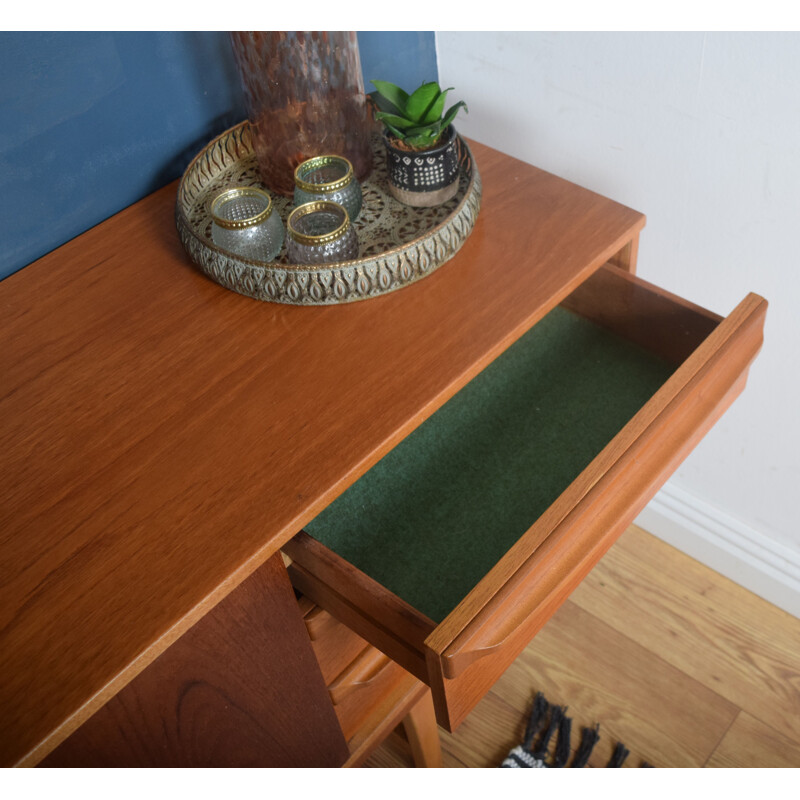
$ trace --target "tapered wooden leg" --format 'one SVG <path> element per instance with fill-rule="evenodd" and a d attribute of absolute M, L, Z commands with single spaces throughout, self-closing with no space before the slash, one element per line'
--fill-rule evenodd
<path fill-rule="evenodd" d="M 629 242 L 616 254 L 609 260 L 613 265 L 626 270 L 632 274 L 636 274 L 636 266 L 638 254 L 639 236 L 638 234 Z"/>
<path fill-rule="evenodd" d="M 437 768 L 442 767 L 442 757 L 440 740 L 431 693 L 427 691 L 422 697 L 411 709 L 402 722 L 406 734 L 410 745 L 414 762 L 416 767 Z"/>

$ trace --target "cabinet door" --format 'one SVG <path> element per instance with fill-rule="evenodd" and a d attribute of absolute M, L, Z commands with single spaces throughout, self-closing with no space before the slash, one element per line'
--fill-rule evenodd
<path fill-rule="evenodd" d="M 280 556 L 276 554 L 95 714 L 42 762 L 43 767 L 336 767 L 344 763 L 349 753 Z"/>

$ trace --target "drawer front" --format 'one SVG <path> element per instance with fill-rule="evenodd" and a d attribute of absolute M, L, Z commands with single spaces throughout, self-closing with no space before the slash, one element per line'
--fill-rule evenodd
<path fill-rule="evenodd" d="M 408 734 L 416 766 L 441 767 L 441 754 L 429 690 L 426 686 L 306 596 L 301 596 L 298 602 L 337 717 L 350 751 L 350 756 L 343 766 L 348 767 L 360 766 L 373 750 L 401 723 Z"/>
<path fill-rule="evenodd" d="M 568 306 L 664 357 L 681 362 L 674 373 L 449 614 L 438 625 L 304 532 L 289 544 L 287 551 L 296 563 L 289 573 L 301 590 L 431 686 L 439 724 L 453 731 L 663 484 L 744 387 L 748 368 L 761 346 L 766 301 L 751 294 L 724 320 L 611 267 L 603 269 L 566 301 Z M 664 332 L 663 325 L 672 326 L 673 335 Z"/>
<path fill-rule="evenodd" d="M 372 646 L 322 608 L 309 603 L 307 597 L 302 597 L 300 606 L 310 605 L 304 618 L 314 652 L 320 665 L 330 698 L 347 742 L 358 736 L 366 721 L 401 685 L 418 684 L 411 676 L 379 650 Z"/>
<path fill-rule="evenodd" d="M 287 568 L 291 583 L 304 595 L 391 658 L 407 671 L 426 683 L 430 683 L 427 668 L 425 641 L 435 628 L 435 623 L 378 583 L 306 533 L 302 531 L 284 546 L 284 551 L 293 561 Z"/>
<path fill-rule="evenodd" d="M 326 611 L 312 603 L 305 597 L 300 597 L 300 604 L 309 637 L 327 687 L 334 683 L 360 655 L 366 646 L 366 642 L 356 634 L 348 629 Z"/>

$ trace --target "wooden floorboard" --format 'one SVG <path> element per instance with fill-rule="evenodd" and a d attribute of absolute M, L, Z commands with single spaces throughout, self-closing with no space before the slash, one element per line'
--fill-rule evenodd
<path fill-rule="evenodd" d="M 786 732 L 800 742 L 800 621 L 646 533 L 634 528 L 614 547 L 573 594 L 571 601 L 605 620 L 611 626 L 773 728 Z"/>
<path fill-rule="evenodd" d="M 453 735 L 441 731 L 444 767 L 497 767 L 509 749 L 520 742 L 534 692 L 542 691 L 551 702 L 566 705 L 573 722 L 572 747 L 577 744 L 580 727 L 599 723 L 601 737 L 589 766 L 605 766 L 617 740 L 632 752 L 624 766 L 637 768 L 643 760 L 657 767 L 800 767 L 800 621 L 639 529 L 631 526 Z M 373 754 L 365 766 L 380 767 L 411 766 L 409 746 L 395 735 Z"/>
<path fill-rule="evenodd" d="M 569 706 L 569 715 L 580 725 L 591 725 L 593 721 L 600 722 L 603 741 L 616 740 L 654 765 L 667 764 L 684 767 L 702 766 L 735 719 L 738 709 L 726 700 L 649 651 L 617 632 L 603 621 L 579 608 L 568 601 L 509 669 L 493 690 L 513 707 L 524 709 L 530 701 L 532 688 L 542 691 L 550 702 Z"/>
<path fill-rule="evenodd" d="M 797 768 L 800 764 L 800 743 L 785 736 L 746 713 L 742 712 L 705 766 L 728 768 Z"/>

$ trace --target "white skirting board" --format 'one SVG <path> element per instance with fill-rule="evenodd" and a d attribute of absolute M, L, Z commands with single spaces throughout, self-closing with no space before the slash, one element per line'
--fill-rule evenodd
<path fill-rule="evenodd" d="M 789 548 L 753 529 L 671 483 L 667 483 L 635 520 L 638 526 L 791 614 L 800 619 L 800 551 Z"/>

